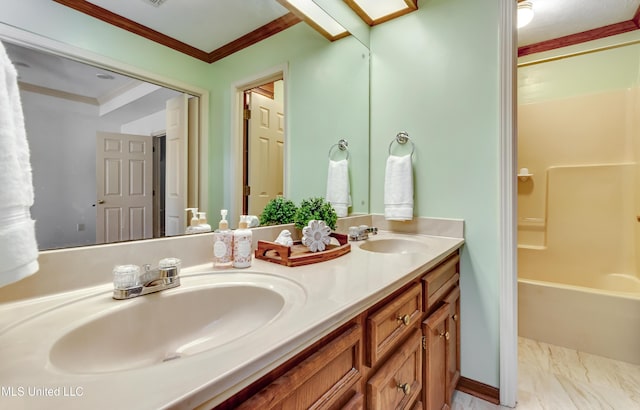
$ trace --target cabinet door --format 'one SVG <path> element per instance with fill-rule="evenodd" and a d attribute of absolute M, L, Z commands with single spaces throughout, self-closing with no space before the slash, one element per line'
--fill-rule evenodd
<path fill-rule="evenodd" d="M 361 367 L 361 351 L 362 332 L 360 325 L 354 325 L 308 358 L 282 376 L 238 407 L 238 409 L 259 409 L 263 410 L 272 409 L 335 409 L 344 407 L 360 391 Z"/>
<path fill-rule="evenodd" d="M 449 333 L 449 339 L 447 342 L 446 356 L 447 368 L 446 389 L 447 395 L 447 403 L 451 405 L 453 395 L 460 377 L 460 289 L 457 285 L 445 299 L 449 306 L 448 323 L 447 330 Z"/>
<path fill-rule="evenodd" d="M 449 312 L 450 308 L 448 304 L 444 304 L 423 322 L 424 347 L 426 351 L 423 367 L 424 375 L 424 394 L 423 399 L 427 410 L 440 410 L 447 407 L 446 390 L 446 382 L 447 372 L 446 353 L 448 342 L 451 336 L 448 330 L 448 326 Z"/>
<path fill-rule="evenodd" d="M 421 364 L 422 360 L 421 337 L 419 329 L 415 329 L 409 337 L 387 360 L 367 383 L 367 408 L 373 410 L 411 409 L 416 400 L 420 397 L 422 380 Z"/>

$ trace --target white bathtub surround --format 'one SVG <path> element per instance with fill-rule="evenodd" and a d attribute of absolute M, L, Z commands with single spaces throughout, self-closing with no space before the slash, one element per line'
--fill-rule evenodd
<path fill-rule="evenodd" d="M 640 293 L 626 292 L 616 292 L 600 289 L 519 278 L 518 283 L 518 312 L 519 336 L 541 341 L 597 355 L 640 365 Z"/>
<path fill-rule="evenodd" d="M 389 155 L 386 165 L 384 187 L 384 215 L 387 220 L 404 221 L 413 219 L 413 178 L 412 155 L 399 156 Z"/>
<path fill-rule="evenodd" d="M 0 259 L 2 263 L 0 270 L 0 287 L 20 280 L 38 271 L 38 250 L 35 235 L 35 227 L 29 211 L 34 201 L 30 155 L 17 80 L 17 73 L 8 56 L 4 47 L 0 41 L 0 192 Z"/>

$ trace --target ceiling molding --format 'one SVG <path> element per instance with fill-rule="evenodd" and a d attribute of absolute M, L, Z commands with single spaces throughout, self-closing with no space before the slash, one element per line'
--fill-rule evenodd
<path fill-rule="evenodd" d="M 54 89 L 42 86 L 35 85 L 30 83 L 19 81 L 18 83 L 20 90 L 58 98 L 81 103 L 98 106 L 100 105 L 98 100 L 95 98 L 77 94 Z"/>
<path fill-rule="evenodd" d="M 632 19 L 589 30 L 582 32 L 532 44 L 518 47 L 518 57 L 522 57 L 528 55 L 578 44 L 611 36 L 620 34 L 640 29 L 640 6 L 634 15 Z"/>
<path fill-rule="evenodd" d="M 89 2 L 85 0 L 52 0 L 58 3 L 140 36 L 205 62 L 212 63 L 275 34 L 302 21 L 291 13 L 285 15 L 211 52 L 204 51 L 171 37 Z"/>
<path fill-rule="evenodd" d="M 283 16 L 223 46 L 209 53 L 206 61 L 212 63 L 238 51 L 239 51 L 290 27 L 301 22 L 302 20 L 291 12 L 289 12 Z"/>

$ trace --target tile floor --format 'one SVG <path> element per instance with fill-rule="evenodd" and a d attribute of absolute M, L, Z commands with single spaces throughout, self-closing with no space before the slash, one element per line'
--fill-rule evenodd
<path fill-rule="evenodd" d="M 518 401 L 517 410 L 588 410 L 593 409 L 636 410 L 640 409 L 640 366 L 605 358 L 519 337 Z M 460 392 L 455 392 L 452 410 L 495 410 L 509 408 L 495 405 Z"/>

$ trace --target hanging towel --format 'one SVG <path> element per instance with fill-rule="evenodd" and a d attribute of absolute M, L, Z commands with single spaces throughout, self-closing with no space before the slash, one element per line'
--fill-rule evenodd
<path fill-rule="evenodd" d="M 0 123 L 0 287 L 19 280 L 34 273 L 39 269 L 38 260 L 38 250 L 35 235 L 34 221 L 31 219 L 30 210 L 34 200 L 29 149 L 27 141 L 23 115 L 17 81 L 17 72 L 9 59 L 3 44 L 0 41 Z"/>
<path fill-rule="evenodd" d="M 335 161 L 330 159 L 328 169 L 327 186 L 326 201 L 330 203 L 335 210 L 338 217 L 346 217 L 348 214 L 348 209 L 351 205 L 350 187 L 349 182 L 348 165 L 348 161 L 347 159 Z"/>
<path fill-rule="evenodd" d="M 384 197 L 385 219 L 390 220 L 404 221 L 413 219 L 413 188 L 412 159 L 411 155 L 401 156 L 390 155 L 387 160 L 386 167 L 384 191 Z"/>

